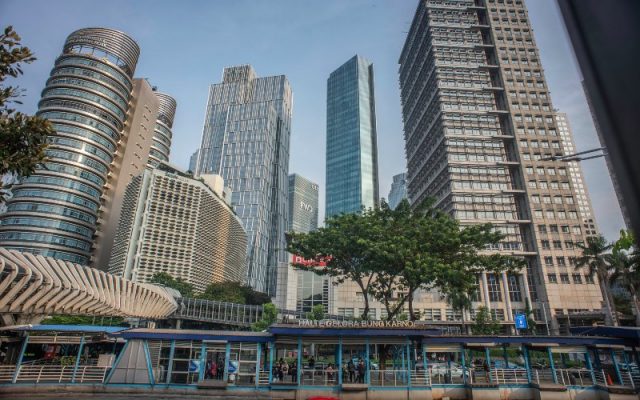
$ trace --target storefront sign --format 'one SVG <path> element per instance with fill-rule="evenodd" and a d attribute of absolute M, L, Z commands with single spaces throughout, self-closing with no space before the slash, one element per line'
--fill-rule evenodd
<path fill-rule="evenodd" d="M 326 320 L 299 320 L 297 325 L 301 327 L 328 328 L 413 328 L 415 325 L 413 321 L 348 321 Z"/>

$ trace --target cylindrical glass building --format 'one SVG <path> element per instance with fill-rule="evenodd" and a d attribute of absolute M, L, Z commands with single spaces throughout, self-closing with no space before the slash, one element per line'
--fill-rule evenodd
<path fill-rule="evenodd" d="M 73 32 L 66 40 L 62 54 L 58 57 L 42 95 L 37 115 L 50 120 L 57 134 L 49 139 L 50 145 L 46 151 L 48 159 L 44 165 L 14 188 L 13 197 L 7 204 L 7 211 L 0 220 L 0 246 L 62 259 L 85 265 L 88 264 L 102 196 L 109 179 L 112 161 L 118 154 L 118 146 L 128 112 L 132 86 L 132 80 L 140 49 L 133 39 L 119 31 L 101 28 L 86 28 Z"/>
<path fill-rule="evenodd" d="M 160 92 L 154 92 L 159 102 L 158 114 L 155 126 L 153 140 L 149 155 L 148 166 L 153 167 L 157 166 L 159 162 L 168 162 L 169 158 L 172 136 L 172 127 L 177 105 L 175 99 L 168 95 Z"/>

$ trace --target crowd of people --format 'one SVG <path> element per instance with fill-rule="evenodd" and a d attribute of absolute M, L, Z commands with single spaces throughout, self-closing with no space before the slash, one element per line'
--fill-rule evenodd
<path fill-rule="evenodd" d="M 206 361 L 205 375 L 205 379 L 213 379 L 222 380 L 224 375 L 224 360 L 219 358 L 215 360 L 210 359 Z"/>
<path fill-rule="evenodd" d="M 297 363 L 293 362 L 287 363 L 283 358 L 279 358 L 281 359 L 274 365 L 273 370 L 273 376 L 275 381 L 280 382 L 285 382 L 285 377 L 290 377 L 290 382 L 297 382 L 297 376 L 298 372 Z"/>
<path fill-rule="evenodd" d="M 298 367 L 296 361 L 288 362 L 281 357 L 274 365 L 273 372 L 274 381 L 284 383 L 288 382 L 297 383 Z M 343 364 L 342 369 L 342 378 L 344 383 L 365 383 L 365 379 L 366 367 L 363 359 L 359 359 L 358 361 L 350 360 L 347 364 Z M 325 370 L 326 378 L 329 382 L 336 381 L 339 370 L 336 365 L 330 363 L 317 369 L 315 358 L 311 356 L 308 361 L 302 372 L 304 378 L 306 374 L 314 374 L 320 371 Z"/>

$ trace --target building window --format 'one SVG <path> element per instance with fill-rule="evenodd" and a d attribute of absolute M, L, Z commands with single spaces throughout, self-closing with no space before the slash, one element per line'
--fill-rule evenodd
<path fill-rule="evenodd" d="M 553 257 L 549 256 L 545 256 L 544 259 L 545 265 L 548 266 L 553 266 Z"/>
<path fill-rule="evenodd" d="M 585 282 L 588 284 L 595 284 L 595 281 L 593 275 L 585 275 Z"/>
<path fill-rule="evenodd" d="M 508 281 L 508 285 L 510 300 L 519 302 L 522 301 L 522 296 L 519 284 L 518 276 L 516 275 L 508 275 L 507 277 Z"/>
<path fill-rule="evenodd" d="M 573 279 L 573 282 L 576 284 L 582 284 L 582 276 L 579 274 L 574 274 L 572 275 Z"/>
<path fill-rule="evenodd" d="M 560 274 L 560 278 L 562 283 L 565 284 L 570 284 L 570 280 L 568 274 Z"/>
<path fill-rule="evenodd" d="M 548 274 L 548 279 L 549 283 L 557 283 L 557 278 L 556 274 Z"/>
<path fill-rule="evenodd" d="M 487 283 L 489 295 L 489 300 L 493 302 L 498 302 L 502 301 L 502 296 L 500 288 L 500 283 L 498 277 L 494 274 L 487 274 Z"/>

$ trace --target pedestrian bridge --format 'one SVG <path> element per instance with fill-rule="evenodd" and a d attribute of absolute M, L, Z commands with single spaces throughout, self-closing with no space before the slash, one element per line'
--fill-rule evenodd
<path fill-rule="evenodd" d="M 0 248 L 0 314 L 4 326 L 31 322 L 47 315 L 56 314 L 134 317 L 148 319 L 162 319 L 172 314 L 178 307 L 175 297 L 180 295 L 177 291 L 149 284 L 136 283 L 95 269 L 52 258 Z"/>

